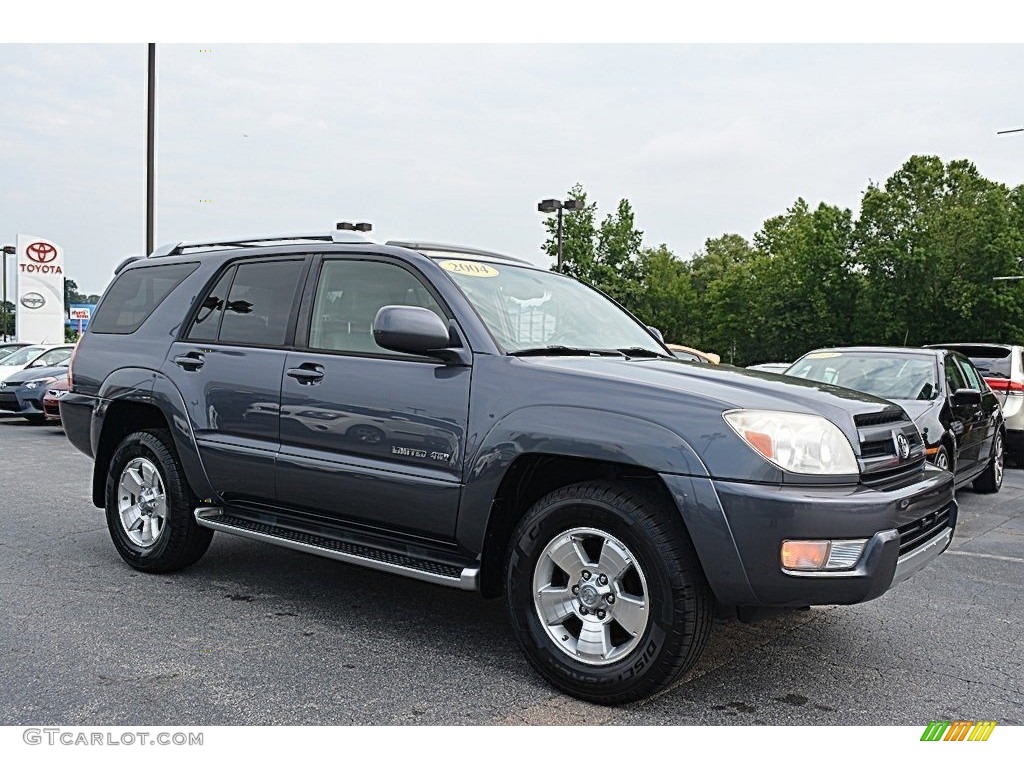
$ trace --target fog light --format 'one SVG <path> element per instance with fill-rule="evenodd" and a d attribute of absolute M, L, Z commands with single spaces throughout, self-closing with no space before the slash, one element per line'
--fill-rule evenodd
<path fill-rule="evenodd" d="M 810 572 L 850 570 L 855 567 L 867 543 L 867 539 L 855 540 L 784 540 L 781 549 L 781 565 L 784 570 Z"/>

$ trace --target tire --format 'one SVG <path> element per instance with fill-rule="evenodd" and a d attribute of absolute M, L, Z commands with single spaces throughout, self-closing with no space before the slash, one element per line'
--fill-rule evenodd
<path fill-rule="evenodd" d="M 506 597 L 515 634 L 535 669 L 555 687 L 575 697 L 606 705 L 638 701 L 663 689 L 695 664 L 710 636 L 715 603 L 677 509 L 622 483 L 586 482 L 558 489 L 534 503 L 513 532 L 506 559 L 505 576 Z M 566 616 L 564 625 L 551 624 L 552 610 Z M 566 547 L 583 555 L 565 560 Z M 620 572 L 600 583 L 604 570 Z M 579 644 L 585 628 L 588 641 L 582 653 Z M 552 601 L 541 604 L 540 592 L 550 593 Z M 637 609 L 638 600 L 646 603 L 643 612 Z M 555 565 L 556 558 L 566 565 L 565 570 Z M 610 651 L 599 656 L 598 648 Z M 620 569 L 628 558 L 632 564 Z M 623 630 L 630 625 L 635 634 Z"/>
<path fill-rule="evenodd" d="M 131 433 L 119 445 L 110 462 L 105 489 L 107 526 L 115 547 L 127 564 L 138 570 L 151 573 L 163 573 L 178 570 L 193 564 L 206 552 L 214 531 L 196 525 L 193 514 L 197 501 L 189 488 L 175 451 L 170 433 L 162 428 Z M 162 488 L 162 504 L 158 493 Z"/>
<path fill-rule="evenodd" d="M 995 437 L 992 456 L 986 469 L 973 483 L 973 489 L 979 493 L 995 493 L 999 491 L 1002 485 L 1005 467 L 1004 463 L 1005 459 L 1004 436 L 1000 430 Z"/>
<path fill-rule="evenodd" d="M 946 470 L 952 472 L 953 468 L 948 448 L 944 445 L 941 444 L 933 459 L 933 463 L 938 467 Z"/>
<path fill-rule="evenodd" d="M 31 425 L 38 426 L 45 424 L 47 420 L 45 414 L 33 414 L 24 416 L 24 417 Z"/>

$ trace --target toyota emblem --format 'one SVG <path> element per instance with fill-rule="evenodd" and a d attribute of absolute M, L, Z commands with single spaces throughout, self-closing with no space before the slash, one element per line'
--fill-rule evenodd
<path fill-rule="evenodd" d="M 910 454 L 910 446 L 906 435 L 901 432 L 894 432 L 893 435 L 895 446 L 898 457 L 902 460 L 904 460 L 908 458 Z"/>
<path fill-rule="evenodd" d="M 34 310 L 42 308 L 46 302 L 45 298 L 40 293 L 32 292 L 24 295 L 20 300 L 20 302 L 25 308 Z"/>
<path fill-rule="evenodd" d="M 26 253 L 30 260 L 40 264 L 44 264 L 49 263 L 55 260 L 57 256 L 57 250 L 55 246 L 49 243 L 38 241 L 27 246 Z"/>

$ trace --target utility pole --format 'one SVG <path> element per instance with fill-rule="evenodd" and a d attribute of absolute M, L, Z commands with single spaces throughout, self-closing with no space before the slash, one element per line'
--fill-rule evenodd
<path fill-rule="evenodd" d="M 2 335 L 3 341 L 8 341 L 8 334 L 7 330 L 8 324 L 8 305 L 7 286 L 8 282 L 7 277 L 8 272 L 7 267 L 7 256 L 16 254 L 16 246 L 2 246 L 2 267 L 3 271 L 2 280 L 2 316 Z"/>
<path fill-rule="evenodd" d="M 155 230 L 156 176 L 156 158 L 155 149 L 156 127 L 156 44 L 150 43 L 148 47 L 148 78 L 147 101 L 147 173 L 146 196 L 146 255 L 154 251 Z"/>

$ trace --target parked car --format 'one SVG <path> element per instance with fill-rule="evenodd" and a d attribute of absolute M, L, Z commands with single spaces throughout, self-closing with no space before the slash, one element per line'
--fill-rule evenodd
<path fill-rule="evenodd" d="M 954 472 L 958 487 L 973 481 L 975 491 L 996 493 L 1002 485 L 1004 465 L 1005 427 L 998 400 L 974 365 L 960 353 L 944 349 L 852 347 L 814 350 L 795 362 L 786 375 L 862 391 L 895 402 L 914 419 L 925 443 L 927 456 L 936 466 Z M 866 450 L 889 450 L 887 446 L 868 446 Z"/>
<path fill-rule="evenodd" d="M 653 332 L 598 292 L 568 277 L 512 258 L 459 247 L 406 243 L 374 244 L 345 231 L 326 235 L 178 244 L 122 265 L 81 338 L 60 410 L 69 441 L 94 459 L 92 501 L 104 510 L 114 548 L 131 567 L 150 574 L 179 570 L 199 560 L 219 531 L 507 600 L 513 629 L 527 657 L 547 680 L 575 696 L 608 704 L 637 700 L 660 690 L 696 662 L 708 638 L 717 606 L 749 620 L 765 610 L 873 600 L 924 566 L 948 547 L 958 516 L 951 474 L 926 465 L 919 432 L 901 408 L 869 395 L 803 382 L 685 363 L 672 357 Z"/>
<path fill-rule="evenodd" d="M 30 344 L 19 342 L 0 342 L 0 365 L 4 359 L 18 350 L 28 346 Z"/>
<path fill-rule="evenodd" d="M 59 401 L 67 392 L 69 388 L 67 372 L 56 378 L 49 386 L 42 402 L 44 412 L 48 421 L 60 421 Z"/>
<path fill-rule="evenodd" d="M 21 415 L 32 424 L 43 424 L 47 419 L 43 406 L 43 400 L 48 390 L 59 378 L 66 377 L 68 366 L 66 361 L 62 366 L 54 366 L 41 368 L 30 366 L 20 372 L 10 375 L 0 383 L 0 411 Z"/>
<path fill-rule="evenodd" d="M 929 347 L 951 349 L 968 357 L 985 379 L 987 384 L 999 400 L 1006 428 L 1006 450 L 1020 464 L 1024 464 L 1024 360 L 1024 347 L 1017 345 L 985 343 L 928 344 Z"/>
<path fill-rule="evenodd" d="M 673 356 L 679 359 L 706 364 L 719 365 L 721 360 L 720 356 L 714 353 L 705 352 L 686 346 L 674 344 L 666 344 L 667 348 L 672 352 Z"/>
<path fill-rule="evenodd" d="M 0 382 L 4 381 L 11 376 L 29 368 L 40 369 L 55 366 L 65 362 L 70 358 L 75 345 L 31 345 L 18 350 L 0 362 Z"/>
<path fill-rule="evenodd" d="M 771 373 L 784 374 L 788 370 L 791 365 L 790 363 L 773 362 L 771 363 L 764 363 L 747 366 L 747 370 L 752 370 Z"/>

